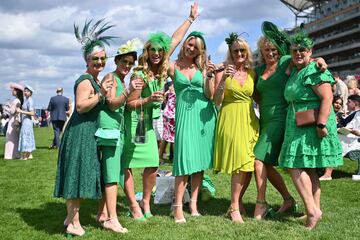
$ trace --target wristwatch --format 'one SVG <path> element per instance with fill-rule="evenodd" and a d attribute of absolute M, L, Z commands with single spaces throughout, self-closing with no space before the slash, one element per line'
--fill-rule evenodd
<path fill-rule="evenodd" d="M 319 123 L 315 126 L 317 126 L 317 128 L 322 129 L 324 129 L 326 125 L 322 124 L 323 123 Z"/>

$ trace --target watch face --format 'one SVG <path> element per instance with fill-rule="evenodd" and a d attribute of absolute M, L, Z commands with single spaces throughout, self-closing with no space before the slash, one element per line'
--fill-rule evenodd
<path fill-rule="evenodd" d="M 317 127 L 321 129 L 325 128 L 325 125 L 323 124 L 317 124 Z"/>

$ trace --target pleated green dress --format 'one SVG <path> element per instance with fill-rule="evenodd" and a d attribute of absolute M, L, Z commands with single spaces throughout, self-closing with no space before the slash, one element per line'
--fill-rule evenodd
<path fill-rule="evenodd" d="M 174 78 L 174 88 L 176 96 L 176 107 L 175 120 L 176 124 L 175 129 L 173 173 L 174 176 L 179 176 L 190 175 L 207 169 L 211 169 L 213 164 L 213 153 L 214 135 L 216 120 L 216 113 L 214 105 L 210 100 L 205 97 L 203 88 L 204 80 L 201 71 L 197 70 L 194 74 L 191 80 L 187 78 L 177 69 L 175 69 Z"/>
<path fill-rule="evenodd" d="M 102 197 L 101 182 L 101 173 L 100 164 L 95 137 L 95 133 L 97 129 L 97 121 L 100 110 L 104 107 L 104 102 L 99 102 L 96 106 L 89 111 L 85 113 L 80 114 L 76 111 L 74 111 L 67 125 L 61 140 L 58 157 L 58 161 L 56 179 L 54 194 L 55 197 L 62 197 L 66 199 L 98 199 Z M 76 96 L 76 90 L 79 84 L 86 79 L 90 81 L 96 94 L 100 89 L 100 87 L 90 74 L 85 74 L 80 76 L 78 80 L 76 80 L 74 88 L 74 93 Z M 75 99 L 75 106 L 76 104 L 76 97 Z"/>
<path fill-rule="evenodd" d="M 287 55 L 280 58 L 276 71 L 267 79 L 265 81 L 262 77 L 266 67 L 266 65 L 259 66 L 256 70 L 258 79 L 257 81 L 256 88 L 261 98 L 260 107 L 260 136 L 254 148 L 255 159 L 260 160 L 268 164 L 276 166 L 278 165 L 278 160 L 284 137 L 286 113 L 288 105 L 284 97 L 284 92 L 286 83 L 289 76 L 285 74 L 290 62 L 291 57 Z"/>
<path fill-rule="evenodd" d="M 320 104 L 320 99 L 314 92 L 311 87 L 323 83 L 327 83 L 334 84 L 335 82 L 329 70 L 322 73 L 316 66 L 316 62 L 313 62 L 301 70 L 294 68 L 287 82 L 284 95 L 286 100 L 289 104 L 286 120 L 286 125 L 284 141 L 281 151 L 281 155 L 279 165 L 286 168 L 320 168 L 341 166 L 343 162 L 341 145 L 338 138 L 336 123 L 336 117 L 332 108 L 326 124 L 326 128 L 328 132 L 327 136 L 323 138 L 318 138 L 316 130 L 316 126 L 298 127 L 296 125 L 295 112 L 303 111 L 311 109 L 319 108 Z"/>
<path fill-rule="evenodd" d="M 146 132 L 146 143 L 142 144 L 135 143 L 134 140 L 137 125 L 140 114 L 140 108 L 136 110 L 131 111 L 126 109 L 124 113 L 125 123 L 125 142 L 123 158 L 124 166 L 126 168 L 134 168 L 157 167 L 159 166 L 159 160 L 157 142 L 156 136 L 153 127 L 153 119 L 159 118 L 160 114 L 160 110 L 161 104 L 158 102 L 152 102 L 154 103 L 147 104 L 143 106 L 144 112 Z M 158 91 L 162 91 L 164 84 L 164 80 L 148 80 L 143 72 L 140 71 L 135 73 L 140 76 L 144 81 L 147 87 L 142 90 L 141 97 L 144 98 L 151 96 L 152 93 Z"/>
<path fill-rule="evenodd" d="M 121 162 L 121 156 L 123 152 L 124 140 L 124 106 L 119 108 L 114 111 L 110 110 L 107 104 L 101 112 L 100 112 L 98 121 L 99 123 L 99 127 L 95 134 L 97 143 L 99 147 L 101 154 L 101 161 L 102 177 L 105 184 L 112 183 L 120 183 L 123 187 L 124 179 L 124 173 L 123 168 Z M 112 72 L 115 81 L 117 82 L 116 97 L 119 97 L 124 91 L 123 85 L 121 80 L 117 74 L 114 72 Z"/>

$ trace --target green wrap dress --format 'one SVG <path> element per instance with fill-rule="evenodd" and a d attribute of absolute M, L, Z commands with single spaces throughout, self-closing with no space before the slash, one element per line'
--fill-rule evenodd
<path fill-rule="evenodd" d="M 317 135 L 316 126 L 297 127 L 296 124 L 295 112 L 303 111 L 320 107 L 320 100 L 317 94 L 312 90 L 312 86 L 324 83 L 334 84 L 335 82 L 329 71 L 321 72 L 316 66 L 316 62 L 311 62 L 309 65 L 299 70 L 294 68 L 287 82 L 284 95 L 286 100 L 289 104 L 286 120 L 286 124 L 284 140 L 281 152 L 279 166 L 287 168 L 315 168 L 336 167 L 343 164 L 342 151 L 341 145 L 338 138 L 336 123 L 336 117 L 332 108 L 326 124 L 326 128 L 328 132 L 327 136 L 321 139 Z"/>
<path fill-rule="evenodd" d="M 289 76 L 285 73 L 291 60 L 291 56 L 287 55 L 280 58 L 275 72 L 270 77 L 265 80 L 262 77 L 266 67 L 266 65 L 262 65 L 256 68 L 257 78 L 258 78 L 256 88 L 260 96 L 261 101 L 260 104 L 260 135 L 254 149 L 255 158 L 266 163 L 274 166 L 278 166 L 278 160 L 284 138 L 286 114 L 288 105 L 284 97 L 284 92 L 286 83 Z"/>
<path fill-rule="evenodd" d="M 160 111 L 161 103 L 157 102 L 151 103 L 143 106 L 146 131 L 146 143 L 135 143 L 134 140 L 138 121 L 140 114 L 140 106 L 135 110 L 125 110 L 124 116 L 125 118 L 125 142 L 123 158 L 124 168 L 134 168 L 159 167 L 159 160 L 157 142 L 156 136 L 153 127 L 153 119 L 156 119 L 160 117 Z M 162 91 L 164 86 L 164 80 L 159 80 L 155 79 L 151 81 L 146 76 L 141 70 L 135 73 L 143 79 L 146 86 L 142 91 L 141 98 L 145 98 L 151 96 L 153 92 Z"/>

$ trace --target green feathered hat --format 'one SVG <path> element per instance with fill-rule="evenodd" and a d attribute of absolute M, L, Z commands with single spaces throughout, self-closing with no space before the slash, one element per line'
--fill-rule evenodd
<path fill-rule="evenodd" d="M 90 27 L 91 24 L 93 20 L 92 19 L 89 21 L 86 20 L 83 29 L 80 34 L 79 27 L 74 22 L 74 32 L 75 36 L 79 43 L 83 44 L 82 45 L 83 54 L 85 61 L 90 53 L 91 53 L 96 46 L 104 47 L 106 43 L 106 45 L 110 46 L 109 40 L 111 40 L 117 37 L 111 36 L 99 36 L 107 30 L 115 26 L 113 25 L 109 25 L 109 21 L 104 23 L 104 19 L 100 19 L 94 24 Z"/>
<path fill-rule="evenodd" d="M 235 33 L 237 32 L 231 32 L 230 34 L 229 32 L 229 37 L 225 38 L 225 41 L 229 47 L 237 40 L 240 39 L 246 40 L 243 38 L 241 38 L 241 35 L 245 34 L 249 35 L 245 32 L 240 33 L 242 34 Z"/>
<path fill-rule="evenodd" d="M 294 45 L 301 48 L 305 48 L 310 49 L 314 46 L 314 42 L 313 41 L 307 34 L 304 29 L 304 24 L 301 24 L 300 27 L 295 34 L 291 37 L 290 42 L 291 40 L 291 45 Z"/>
<path fill-rule="evenodd" d="M 288 55 L 290 46 L 291 45 L 289 37 L 285 32 L 280 30 L 276 25 L 268 21 L 264 21 L 262 24 L 262 32 L 265 37 L 277 48 L 281 56 L 282 55 Z"/>
<path fill-rule="evenodd" d="M 206 45 L 204 37 L 204 33 L 197 31 L 193 31 L 185 38 L 188 39 L 190 37 L 196 37 L 200 38 L 203 42 L 205 51 L 206 49 Z"/>
<path fill-rule="evenodd" d="M 171 48 L 171 44 L 172 40 L 171 37 L 166 34 L 162 32 L 156 32 L 158 33 L 153 33 L 149 35 L 148 41 L 155 44 L 159 44 L 164 50 L 166 53 L 169 52 L 170 48 Z"/>

